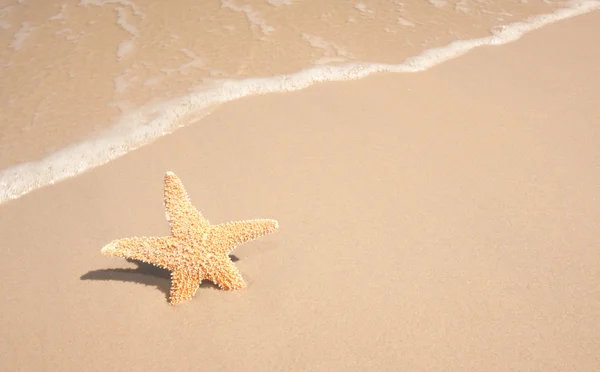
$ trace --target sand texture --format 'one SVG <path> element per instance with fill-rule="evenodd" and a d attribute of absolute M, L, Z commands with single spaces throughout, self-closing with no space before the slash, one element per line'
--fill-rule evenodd
<path fill-rule="evenodd" d="M 40 160 L 74 143 L 102 137 L 128 137 L 127 143 L 145 144 L 148 133 L 132 135 L 133 128 L 145 127 L 147 131 L 169 132 L 176 120 L 167 113 L 187 111 L 185 106 L 177 105 L 160 114 L 170 117 L 161 124 L 155 122 L 157 116 L 143 114 L 148 110 L 153 111 L 157 104 L 211 88 L 222 79 L 238 79 L 289 74 L 314 65 L 331 65 L 365 61 L 397 64 L 430 48 L 443 47 L 458 39 L 465 40 L 487 36 L 493 28 L 522 20 L 530 16 L 549 13 L 566 6 L 566 0 L 490 1 L 389 1 L 365 0 L 360 2 L 329 0 L 289 1 L 276 7 L 272 0 L 216 0 L 199 2 L 195 0 L 5 0 L 0 3 L 0 113 L 0 170 L 15 164 Z M 84 156 L 89 161 L 99 155 L 89 150 Z M 114 146 L 121 141 L 107 140 Z M 434 6 L 441 2 L 447 6 Z"/>
<path fill-rule="evenodd" d="M 594 372 L 600 370 L 600 114 L 598 103 L 600 95 L 600 14 L 594 13 L 542 28 L 509 45 L 483 48 L 419 74 L 383 74 L 354 82 L 322 84 L 294 93 L 252 97 L 225 104 L 205 119 L 97 169 L 0 205 L 0 235 L 2 239 L 0 299 L 0 369 L 4 371 L 489 371 Z M 241 291 L 223 291 L 208 283 L 202 284 L 193 299 L 175 307 L 168 305 L 169 271 L 100 254 L 100 249 L 114 239 L 132 236 L 168 236 L 162 197 L 163 175 L 170 169 L 183 180 L 193 204 L 213 223 L 268 217 L 279 221 L 278 232 L 244 244 L 233 252 L 235 263 L 249 286 Z"/>

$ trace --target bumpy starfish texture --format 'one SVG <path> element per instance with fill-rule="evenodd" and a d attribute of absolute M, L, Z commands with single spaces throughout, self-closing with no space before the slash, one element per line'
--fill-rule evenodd
<path fill-rule="evenodd" d="M 146 262 L 170 270 L 172 282 L 169 301 L 173 305 L 192 299 L 202 280 L 209 280 L 226 290 L 234 290 L 244 288 L 246 284 L 228 255 L 234 248 L 243 243 L 273 232 L 278 228 L 278 221 L 267 219 L 246 220 L 216 225 L 211 225 L 192 204 L 181 181 L 174 173 L 168 171 L 165 177 L 164 198 L 167 219 L 170 223 L 171 235 L 166 237 L 136 237 L 116 240 L 102 248 L 101 252 L 106 255 L 128 258 Z"/>

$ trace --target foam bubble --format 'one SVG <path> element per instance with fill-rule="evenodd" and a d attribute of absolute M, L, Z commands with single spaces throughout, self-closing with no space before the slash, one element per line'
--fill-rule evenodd
<path fill-rule="evenodd" d="M 491 36 L 482 38 L 452 42 L 447 46 L 431 49 L 400 64 L 356 63 L 339 66 L 317 66 L 299 71 L 293 74 L 271 77 L 216 81 L 207 89 L 193 92 L 186 96 L 160 103 L 152 103 L 135 110 L 124 112 L 118 123 L 98 138 L 77 143 L 67 147 L 39 161 L 15 165 L 0 172 L 0 202 L 17 198 L 37 188 L 71 177 L 115 159 L 172 131 L 183 125 L 190 118 L 196 118 L 210 106 L 255 94 L 292 91 L 302 89 L 319 82 L 359 79 L 378 72 L 413 72 L 425 70 L 450 59 L 458 57 L 479 46 L 504 44 L 518 39 L 525 33 L 542 27 L 548 24 L 600 8 L 600 0 L 572 2 L 571 7 L 559 10 L 551 14 L 532 17 L 525 21 L 511 24 L 494 30 Z"/>

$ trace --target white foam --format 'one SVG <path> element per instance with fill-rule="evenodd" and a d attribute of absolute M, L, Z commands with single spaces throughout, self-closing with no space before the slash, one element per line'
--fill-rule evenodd
<path fill-rule="evenodd" d="M 122 75 L 121 75 L 119 76 L 118 76 L 114 79 L 115 91 L 117 94 L 121 94 L 125 92 L 128 88 L 130 86 L 130 82 L 128 81 L 126 76 Z"/>
<path fill-rule="evenodd" d="M 104 6 L 110 4 L 114 4 L 118 5 L 115 9 L 117 14 L 116 23 L 132 37 L 119 43 L 116 53 L 117 60 L 120 61 L 135 50 L 135 40 L 138 38 L 139 34 L 137 27 L 128 21 L 126 7 L 130 8 L 133 15 L 138 16 L 142 16 L 144 15 L 132 1 L 128 0 L 80 0 L 80 6 Z M 90 21 L 89 24 L 94 24 L 96 21 Z"/>
<path fill-rule="evenodd" d="M 185 74 L 189 68 L 195 68 L 202 67 L 204 63 L 203 63 L 202 59 L 198 56 L 192 51 L 183 47 L 180 51 L 188 57 L 190 61 L 180 65 L 179 67 L 173 68 L 164 68 L 160 70 L 168 75 L 175 73 Z"/>
<path fill-rule="evenodd" d="M 363 13 L 374 13 L 374 11 L 367 8 L 366 4 L 362 3 L 358 3 L 353 7 L 359 11 Z"/>
<path fill-rule="evenodd" d="M 406 27 L 413 27 L 416 25 L 411 21 L 404 19 L 406 18 L 399 17 L 398 16 L 397 23 L 399 24 Z"/>
<path fill-rule="evenodd" d="M 65 28 L 63 29 L 62 29 L 55 31 L 55 34 L 58 35 L 68 34 L 72 34 L 73 30 L 70 28 Z"/>
<path fill-rule="evenodd" d="M 431 4 L 436 7 L 440 8 L 445 6 L 447 5 L 447 1 L 445 0 L 428 0 L 430 4 Z"/>
<path fill-rule="evenodd" d="M 395 65 L 376 63 L 357 63 L 338 66 L 318 66 L 303 70 L 293 74 L 264 78 L 254 78 L 235 81 L 216 81 L 210 89 L 201 91 L 193 91 L 190 95 L 157 104 L 149 104 L 139 109 L 125 112 L 117 123 L 101 137 L 71 145 L 39 161 L 15 165 L 0 172 L 0 202 L 17 198 L 37 188 L 71 177 L 115 159 L 170 132 L 185 124 L 188 118 L 198 116 L 207 108 L 213 105 L 255 94 L 292 91 L 299 90 L 319 82 L 358 79 L 379 72 L 413 72 L 425 70 L 450 59 L 463 55 L 473 49 L 483 45 L 497 45 L 511 42 L 519 38 L 525 33 L 542 27 L 548 24 L 600 8 L 600 0 L 589 0 L 575 3 L 569 8 L 559 10 L 551 14 L 533 17 L 525 21 L 511 24 L 496 30 L 492 36 L 470 40 L 456 41 L 444 47 L 430 49 L 418 56 L 407 59 L 404 63 Z"/>
<path fill-rule="evenodd" d="M 120 43 L 117 49 L 117 60 L 120 61 L 135 50 L 135 40 L 138 36 L 138 29 L 132 24 L 128 22 L 127 18 L 127 14 L 125 8 L 121 7 L 116 7 L 117 17 L 117 24 L 124 30 L 132 36 L 130 39 L 125 40 Z"/>
<path fill-rule="evenodd" d="M 274 6 L 291 5 L 293 2 L 293 0 L 267 0 L 267 3 Z"/>
<path fill-rule="evenodd" d="M 11 23 L 5 19 L 11 12 L 14 7 L 14 5 L 10 5 L 2 8 L 0 8 L 0 29 L 4 30 L 8 30 L 12 27 Z"/>
<path fill-rule="evenodd" d="M 0 16 L 5 16 L 5 15 L 10 13 L 15 6 L 16 5 L 8 5 L 1 8 L 0 9 Z"/>
<path fill-rule="evenodd" d="M 117 56 L 117 60 L 120 61 L 135 50 L 135 44 L 133 40 L 132 39 L 128 39 L 121 42 L 118 46 L 116 54 Z"/>
<path fill-rule="evenodd" d="M 163 76 L 154 76 L 147 79 L 146 80 L 143 84 L 146 87 L 151 87 L 156 85 L 160 83 L 164 78 Z"/>
<path fill-rule="evenodd" d="M 19 30 L 16 32 L 10 45 L 10 47 L 17 51 L 21 49 L 26 40 L 29 36 L 36 28 L 32 26 L 27 22 L 23 22 Z"/>
<path fill-rule="evenodd" d="M 455 6 L 455 10 L 459 12 L 466 13 L 470 13 L 471 10 L 470 9 L 467 3 L 467 0 L 460 0 Z"/>
<path fill-rule="evenodd" d="M 59 11 L 56 15 L 50 17 L 49 20 L 58 20 L 66 18 L 64 14 L 67 6 L 66 4 L 62 4 Z"/>
<path fill-rule="evenodd" d="M 306 33 L 302 33 L 301 35 L 303 40 L 307 41 L 312 47 L 322 49 L 329 49 L 331 44 L 327 42 L 323 39 L 317 36 Z"/>
<path fill-rule="evenodd" d="M 347 58 L 339 57 L 322 57 L 312 62 L 316 65 L 325 65 L 335 63 L 339 63 L 348 62 Z"/>
<path fill-rule="evenodd" d="M 143 14 L 136 5 L 132 1 L 128 0 L 80 0 L 80 5 L 86 6 L 89 5 L 98 6 L 102 6 L 110 4 L 116 4 L 128 7 L 132 9 L 134 15 L 139 16 L 143 15 Z"/>
<path fill-rule="evenodd" d="M 138 29 L 132 24 L 128 22 L 125 8 L 121 7 L 117 7 L 116 9 L 117 15 L 117 24 L 123 29 L 134 37 L 138 36 Z"/>
<path fill-rule="evenodd" d="M 260 18 L 260 13 L 254 10 L 248 5 L 240 6 L 236 5 L 233 1 L 229 0 L 221 0 L 222 8 L 227 8 L 237 12 L 240 12 L 244 14 L 251 25 L 259 27 L 262 33 L 266 36 L 275 31 L 274 27 L 267 24 L 265 20 L 261 16 Z"/>
<path fill-rule="evenodd" d="M 66 29 L 63 29 L 55 31 L 55 34 L 58 35 L 63 35 L 64 39 L 68 41 L 77 41 L 79 37 L 78 36 L 73 34 L 73 30 L 69 28 L 64 28 Z"/>
<path fill-rule="evenodd" d="M 306 33 L 301 34 L 303 40 L 310 44 L 313 48 L 322 49 L 328 54 L 332 54 L 336 57 L 342 56 L 343 57 L 347 57 L 349 56 L 348 52 L 344 49 L 333 43 L 331 43 L 320 37 Z M 326 58 L 332 57 L 331 55 L 327 55 Z"/>

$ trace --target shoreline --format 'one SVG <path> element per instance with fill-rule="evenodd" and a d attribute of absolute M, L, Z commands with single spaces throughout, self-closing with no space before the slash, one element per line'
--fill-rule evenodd
<path fill-rule="evenodd" d="M 365 61 L 397 63 L 428 49 L 446 45 L 454 40 L 469 40 L 489 35 L 491 30 L 537 14 L 551 13 L 561 6 L 572 7 L 585 0 L 506 2 L 489 4 L 474 2 L 459 9 L 449 6 L 437 7 L 430 2 L 405 3 L 398 1 L 356 8 L 352 2 L 333 7 L 323 2 L 312 3 L 294 2 L 281 6 L 260 2 L 240 7 L 233 5 L 237 0 L 224 0 L 191 7 L 189 12 L 177 12 L 180 5 L 146 4 L 118 0 L 105 2 L 93 1 L 63 0 L 60 5 L 53 2 L 28 0 L 0 9 L 1 42 L 8 46 L 0 55 L 0 62 L 7 70 L 0 80 L 0 85 L 7 87 L 0 94 L 0 120 L 5 123 L 0 140 L 0 168 L 41 158 L 76 142 L 105 135 L 102 131 L 117 122 L 118 137 L 124 133 L 129 137 L 122 145 L 127 149 L 161 133 L 172 124 L 169 112 L 182 110 L 186 113 L 189 107 L 167 107 L 163 122 L 157 123 L 150 118 L 129 117 L 119 122 L 125 115 L 153 102 L 161 102 L 195 93 L 228 79 L 239 81 L 250 77 L 279 76 L 296 72 L 313 65 Z M 99 146 L 92 151 L 79 151 L 84 158 L 103 159 Z M 60 161 L 55 161 L 53 168 L 66 168 Z M 67 169 L 78 169 L 78 164 L 69 163 Z M 328 18 L 328 22 L 312 22 L 316 16 L 321 20 Z M 157 125 L 148 131 L 139 128 Z M 42 48 L 48 44 L 54 45 L 50 50 Z M 116 146 L 114 138 L 106 144 Z M 196 34 L 211 35 L 197 39 Z M 232 97 L 215 97 L 221 101 Z"/>
<path fill-rule="evenodd" d="M 359 63 L 342 66 L 321 67 L 317 66 L 288 75 L 220 82 L 220 88 L 163 102 L 158 105 L 153 103 L 123 114 L 117 122 L 86 141 L 73 143 L 39 160 L 12 165 L 0 171 L 0 204 L 8 200 L 19 198 L 31 191 L 77 175 L 88 170 L 105 164 L 140 148 L 148 145 L 166 135 L 170 135 L 189 122 L 197 122 L 210 113 L 213 107 L 258 94 L 287 93 L 308 88 L 316 84 L 362 79 L 374 74 L 390 72 L 397 73 L 421 72 L 464 55 L 483 46 L 502 45 L 513 42 L 533 31 L 549 25 L 593 12 L 600 8 L 600 1 L 586 1 L 579 4 L 557 10 L 553 13 L 534 16 L 519 22 L 508 25 L 494 35 L 476 39 L 455 41 L 444 47 L 430 49 L 397 65 L 390 65 L 378 63 Z M 143 117 L 153 119 L 141 128 L 137 126 L 135 131 L 124 131 L 129 122 L 137 122 Z"/>
<path fill-rule="evenodd" d="M 190 125 L 105 165 L 0 205 L 0 233 L 4 238 L 0 326 L 1 364 L 12 370 L 78 370 L 85 364 L 90 371 L 123 370 L 188 370 L 202 364 L 207 370 L 314 371 L 350 370 L 463 371 L 597 371 L 600 336 L 598 291 L 600 284 L 597 187 L 600 182 L 600 135 L 597 99 L 600 95 L 600 50 L 596 42 L 600 13 L 594 12 L 547 26 L 501 48 L 482 48 L 418 74 L 380 74 L 359 80 L 315 85 L 300 91 L 243 98 L 219 107 L 199 125 Z M 230 293 L 203 283 L 194 299 L 174 308 L 167 303 L 168 272 L 101 255 L 99 249 L 114 239 L 132 236 L 159 236 L 169 234 L 162 203 L 162 180 L 166 170 L 175 172 L 185 185 L 193 204 L 213 223 L 252 218 L 273 218 L 279 220 L 279 232 L 241 246 L 233 252 L 248 288 Z"/>

